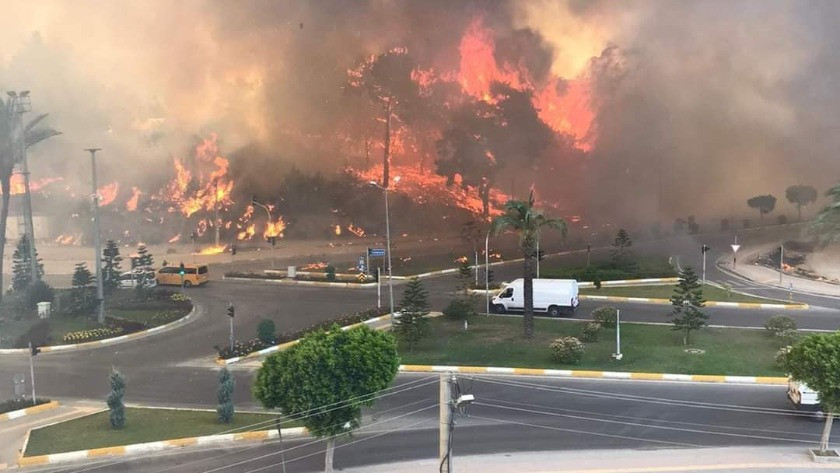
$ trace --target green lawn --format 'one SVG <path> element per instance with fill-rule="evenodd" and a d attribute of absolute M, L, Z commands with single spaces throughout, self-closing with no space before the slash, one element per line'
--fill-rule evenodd
<path fill-rule="evenodd" d="M 580 294 L 587 295 L 616 296 L 619 297 L 637 297 L 646 298 L 669 299 L 674 293 L 674 285 L 652 285 L 646 286 L 601 287 L 601 289 L 589 288 L 580 288 Z M 730 293 L 723 289 L 708 284 L 703 287 L 703 294 L 705 299 L 709 301 L 734 302 L 743 302 L 762 303 L 775 302 L 772 300 L 755 297 L 734 292 Z M 777 302 L 785 303 L 788 301 L 774 301 Z"/>
<path fill-rule="evenodd" d="M 704 355 L 685 354 L 681 334 L 671 330 L 671 326 L 657 326 L 627 323 L 622 323 L 621 332 L 623 360 L 616 361 L 610 357 L 615 349 L 615 330 L 604 330 L 599 342 L 587 343 L 585 356 L 579 365 L 568 365 L 554 362 L 549 346 L 551 341 L 562 336 L 579 336 L 584 323 L 566 320 L 536 319 L 536 337 L 528 343 L 522 339 L 522 317 L 478 316 L 471 320 L 468 331 L 463 331 L 463 322 L 454 322 L 441 317 L 431 319 L 429 332 L 410 353 L 404 343 L 399 344 L 403 364 L 491 366 L 652 372 L 665 373 L 779 376 L 785 373 L 774 365 L 774 357 L 780 346 L 762 331 L 741 329 L 717 329 L 705 328 L 692 334 L 691 347 L 706 350 Z"/>
<path fill-rule="evenodd" d="M 272 414 L 255 414 L 235 413 L 233 422 L 229 424 L 218 424 L 215 411 L 199 411 L 137 408 L 126 408 L 126 428 L 119 430 L 111 429 L 107 411 L 64 422 L 47 427 L 32 430 L 25 454 L 30 456 L 148 442 L 171 439 L 190 437 L 255 430 L 269 430 L 275 428 L 273 422 L 253 426 L 255 424 L 277 418 Z M 283 424 L 283 428 L 294 427 L 291 423 Z"/>

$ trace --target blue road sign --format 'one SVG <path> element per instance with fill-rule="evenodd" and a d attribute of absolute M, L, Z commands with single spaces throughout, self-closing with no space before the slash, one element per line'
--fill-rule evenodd
<path fill-rule="evenodd" d="M 386 254 L 386 250 L 383 248 L 368 248 L 368 255 L 372 257 L 384 257 Z"/>

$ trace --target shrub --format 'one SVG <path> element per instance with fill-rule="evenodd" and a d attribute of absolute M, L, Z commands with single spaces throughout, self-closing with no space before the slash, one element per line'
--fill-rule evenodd
<path fill-rule="evenodd" d="M 778 350 L 775 356 L 775 361 L 778 367 L 785 367 L 785 359 L 787 355 L 791 350 L 792 346 L 788 345 L 783 347 Z"/>
<path fill-rule="evenodd" d="M 336 279 L 336 267 L 330 264 L 326 266 L 325 271 L 326 276 L 326 280 L 330 282 L 334 282 Z"/>
<path fill-rule="evenodd" d="M 122 329 L 124 333 L 132 333 L 144 330 L 148 327 L 146 323 L 129 320 L 111 316 L 106 316 L 105 319 L 106 324 L 113 327 L 118 327 Z"/>
<path fill-rule="evenodd" d="M 555 340 L 551 343 L 550 347 L 556 360 L 562 363 L 575 364 L 580 362 L 585 351 L 585 346 L 577 337 L 563 337 Z"/>
<path fill-rule="evenodd" d="M 772 336 L 777 337 L 789 336 L 791 332 L 795 332 L 797 328 L 795 320 L 790 317 L 783 315 L 775 315 L 767 320 L 764 326 L 765 328 Z"/>
<path fill-rule="evenodd" d="M 23 409 L 28 408 L 33 406 L 31 399 L 18 399 L 14 400 L 8 400 L 0 402 L 0 414 Z M 40 398 L 36 398 L 35 405 L 44 404 L 50 402 L 50 399 Z"/>
<path fill-rule="evenodd" d="M 276 329 L 274 321 L 270 319 L 262 319 L 259 323 L 257 329 L 257 338 L 262 342 L 269 345 L 275 341 L 276 337 Z"/>
<path fill-rule="evenodd" d="M 121 335 L 126 331 L 121 327 L 110 327 L 108 328 L 100 328 L 67 333 L 63 336 L 62 341 L 69 344 L 74 344 L 100 340 Z"/>
<path fill-rule="evenodd" d="M 616 327 L 617 311 L 615 307 L 600 307 L 592 310 L 591 316 L 593 320 L 604 328 L 611 329 Z"/>
<path fill-rule="evenodd" d="M 24 334 L 17 339 L 14 344 L 14 348 L 27 348 L 30 341 L 31 342 L 40 346 L 47 345 L 50 343 L 51 339 L 49 335 L 49 319 L 44 319 L 37 322 Z"/>
<path fill-rule="evenodd" d="M 443 315 L 448 318 L 454 320 L 464 320 L 475 314 L 474 300 L 458 297 L 451 300 L 447 306 L 442 311 Z"/>
<path fill-rule="evenodd" d="M 586 324 L 582 330 L 581 336 L 581 340 L 588 342 L 594 342 L 598 340 L 602 327 L 600 323 L 595 322 L 591 322 Z"/>
<path fill-rule="evenodd" d="M 37 280 L 26 289 L 26 301 L 29 308 L 34 308 L 38 302 L 53 302 L 55 296 L 53 288 L 41 280 Z"/>

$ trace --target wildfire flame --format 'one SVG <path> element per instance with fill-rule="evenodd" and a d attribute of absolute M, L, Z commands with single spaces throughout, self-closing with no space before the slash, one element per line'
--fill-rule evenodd
<path fill-rule="evenodd" d="M 184 216 L 189 217 L 201 210 L 212 211 L 218 209 L 227 209 L 231 203 L 230 196 L 235 182 L 226 178 L 229 164 L 228 160 L 218 155 L 217 136 L 214 132 L 194 149 L 194 158 L 195 165 L 193 170 L 188 169 L 181 158 L 174 158 L 173 163 L 176 175 L 159 195 L 160 199 L 171 204 L 171 210 L 181 212 Z"/>
<path fill-rule="evenodd" d="M 351 223 L 347 228 L 347 230 L 358 237 L 362 237 L 365 236 L 365 230 L 361 228 L 356 226 Z"/>
<path fill-rule="evenodd" d="M 221 246 L 213 246 L 204 248 L 200 250 L 197 254 L 202 255 L 212 255 L 219 254 L 223 253 L 226 249 L 226 244 Z"/>
<path fill-rule="evenodd" d="M 99 196 L 99 206 L 102 207 L 109 205 L 115 200 L 118 194 L 119 188 L 119 183 L 115 181 L 105 185 L 99 188 L 97 192 Z"/>
<path fill-rule="evenodd" d="M 326 262 L 317 262 L 315 263 L 310 263 L 303 266 L 301 268 L 302 271 L 311 271 L 324 269 L 328 266 Z"/>
<path fill-rule="evenodd" d="M 181 234 L 179 233 L 168 240 L 168 243 L 172 244 L 180 240 L 181 236 Z"/>
<path fill-rule="evenodd" d="M 63 234 L 55 239 L 55 243 L 61 245 L 72 245 L 77 246 L 81 244 L 81 235 L 65 235 Z"/>
<path fill-rule="evenodd" d="M 239 240 L 250 240 L 254 235 L 256 231 L 255 230 L 255 224 L 250 224 L 250 225 L 246 227 L 246 229 L 238 233 L 237 238 Z"/>
<path fill-rule="evenodd" d="M 341 227 L 341 226 L 337 224 L 335 225 L 334 226 L 334 233 L 336 236 L 340 236 L 342 232 Z"/>
<path fill-rule="evenodd" d="M 132 187 L 132 196 L 128 200 L 125 205 L 125 209 L 130 212 L 136 211 L 138 204 L 139 198 L 142 193 L 140 189 L 136 187 Z"/>
<path fill-rule="evenodd" d="M 286 225 L 281 215 L 275 222 L 268 222 L 266 229 L 263 234 L 264 238 L 275 237 L 283 238 Z"/>
<path fill-rule="evenodd" d="M 24 178 L 22 174 L 12 174 L 10 181 L 10 195 L 19 195 L 25 193 Z M 64 178 L 57 177 L 55 178 L 46 178 L 30 180 L 30 192 L 36 192 L 43 189 L 46 186 L 53 183 L 62 181 Z M 2 190 L 0 190 L 0 195 L 2 194 Z"/>

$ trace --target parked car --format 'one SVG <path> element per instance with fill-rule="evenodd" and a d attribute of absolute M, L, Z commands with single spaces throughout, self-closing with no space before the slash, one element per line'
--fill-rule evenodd
<path fill-rule="evenodd" d="M 134 270 L 120 274 L 119 288 L 129 289 L 133 289 L 137 287 L 151 288 L 157 286 L 157 282 L 155 272 L 151 269 L 141 269 L 135 268 Z"/>
<path fill-rule="evenodd" d="M 209 269 L 207 265 L 184 264 L 184 269 L 185 273 L 183 277 L 183 282 L 185 287 L 198 286 L 205 284 L 209 281 Z M 161 285 L 181 285 L 180 266 L 166 266 L 157 271 L 157 283 Z"/>

